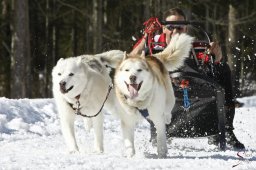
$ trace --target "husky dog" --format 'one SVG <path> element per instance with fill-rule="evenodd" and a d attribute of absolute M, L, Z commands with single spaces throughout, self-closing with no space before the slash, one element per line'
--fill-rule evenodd
<path fill-rule="evenodd" d="M 78 115 L 83 117 L 86 127 L 89 128 L 93 127 L 95 139 L 94 145 L 96 152 L 103 152 L 103 115 L 101 112 L 103 108 L 112 112 L 117 112 L 115 105 L 115 95 L 112 89 L 112 81 L 109 75 L 109 70 L 105 67 L 106 63 L 110 66 L 116 67 L 118 61 L 121 61 L 123 56 L 123 52 L 118 50 L 114 50 L 96 55 L 84 55 L 76 57 L 71 57 L 66 59 L 60 58 L 52 72 L 53 90 L 53 94 L 56 102 L 61 123 L 61 129 L 68 148 L 69 152 L 79 152 L 78 147 L 75 139 L 74 126 L 75 117 Z"/>
<path fill-rule="evenodd" d="M 165 124 L 171 122 L 171 112 L 175 102 L 175 98 L 170 77 L 168 72 L 176 69 L 183 65 L 184 59 L 189 56 L 191 45 L 193 38 L 185 34 L 180 34 L 173 37 L 170 43 L 164 51 L 153 56 L 145 56 L 144 54 L 138 55 L 130 55 L 125 53 L 123 60 L 117 68 L 114 79 L 115 89 L 118 100 L 128 116 L 124 119 L 121 120 L 121 124 L 126 152 L 127 156 L 132 156 L 135 154 L 134 143 L 134 130 L 136 123 L 138 117 L 145 117 L 154 123 L 157 131 L 157 153 L 160 158 L 166 157 L 167 151 Z"/>

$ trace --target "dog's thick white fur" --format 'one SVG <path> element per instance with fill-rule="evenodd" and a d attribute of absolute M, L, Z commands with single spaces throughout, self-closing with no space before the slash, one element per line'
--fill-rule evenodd
<path fill-rule="evenodd" d="M 174 70 L 182 66 L 184 59 L 189 56 L 191 45 L 193 38 L 185 34 L 177 34 L 172 38 L 171 42 L 164 51 L 153 56 L 145 56 L 144 54 L 138 55 L 126 55 L 125 53 L 123 60 L 117 68 L 116 71 L 114 80 L 116 93 L 118 100 L 128 116 L 121 118 L 121 125 L 123 133 L 124 143 L 127 156 L 132 156 L 135 154 L 134 143 L 134 130 L 138 117 L 142 117 L 140 111 L 141 110 L 146 109 L 149 115 L 148 117 L 155 125 L 157 132 L 157 148 L 158 158 L 166 157 L 167 153 L 167 148 L 165 130 L 165 124 L 171 122 L 171 112 L 175 102 L 175 98 L 171 82 L 168 71 Z"/>
<path fill-rule="evenodd" d="M 195 39 L 187 34 L 183 33 L 181 34 L 177 34 L 173 36 L 169 45 L 161 52 L 153 55 L 155 56 L 161 60 L 164 64 L 168 71 L 173 71 L 179 68 L 183 65 L 184 61 L 184 59 L 188 57 L 191 49 L 193 40 L 193 39 Z"/>
<path fill-rule="evenodd" d="M 109 75 L 109 70 L 105 66 L 107 61 L 108 66 L 115 66 L 117 62 L 122 60 L 123 56 L 123 52 L 118 50 L 113 50 L 102 54 L 92 55 L 84 55 L 76 57 L 72 57 L 65 59 L 60 59 L 57 63 L 52 72 L 53 90 L 54 97 L 56 102 L 61 123 L 61 129 L 69 152 L 77 152 L 79 151 L 75 137 L 74 127 L 74 123 L 76 115 L 73 108 L 77 108 L 79 106 L 75 103 L 80 101 L 80 111 L 82 115 L 93 116 L 98 113 L 103 105 L 105 109 L 111 112 L 117 112 L 119 108 L 115 107 L 116 100 L 114 90 L 111 90 L 108 96 L 108 88 L 112 85 L 112 81 Z M 87 129 L 93 127 L 95 140 L 94 145 L 96 152 L 103 152 L 103 114 L 99 113 L 96 117 L 89 118 L 83 117 Z M 103 103 L 107 96 L 105 104 Z"/>

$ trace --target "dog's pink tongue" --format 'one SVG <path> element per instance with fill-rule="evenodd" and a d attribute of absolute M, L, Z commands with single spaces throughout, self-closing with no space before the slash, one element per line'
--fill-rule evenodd
<path fill-rule="evenodd" d="M 130 96 L 132 99 L 138 96 L 138 89 L 137 91 L 138 87 L 138 84 L 129 84 L 129 89 L 128 89 L 130 93 Z"/>

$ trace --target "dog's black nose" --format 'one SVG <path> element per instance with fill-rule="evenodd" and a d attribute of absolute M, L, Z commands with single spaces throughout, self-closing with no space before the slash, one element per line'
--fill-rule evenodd
<path fill-rule="evenodd" d="M 129 78 L 131 82 L 131 83 L 135 83 L 136 82 L 136 78 L 138 78 L 134 75 L 131 75 Z"/>
<path fill-rule="evenodd" d="M 64 88 L 63 87 L 65 88 L 66 82 L 65 81 L 62 81 L 59 83 L 60 87 Z"/>

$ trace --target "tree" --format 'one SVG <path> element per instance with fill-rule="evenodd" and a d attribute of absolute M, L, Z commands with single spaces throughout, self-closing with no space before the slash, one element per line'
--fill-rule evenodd
<path fill-rule="evenodd" d="M 228 39 L 227 45 L 228 43 L 227 49 L 227 53 L 229 68 L 230 66 L 231 70 L 234 70 L 234 65 L 236 62 L 234 60 L 235 58 L 233 54 L 234 52 L 234 50 L 231 50 L 234 48 L 236 40 L 235 27 L 236 27 L 235 23 L 236 19 L 236 15 L 237 11 L 236 10 L 232 4 L 229 4 L 228 17 L 228 36 L 227 41 Z"/>
<path fill-rule="evenodd" d="M 12 69 L 11 78 L 11 97 L 14 98 L 19 98 L 30 97 L 31 95 L 31 84 L 32 82 L 30 80 L 31 76 L 30 71 L 30 44 L 29 25 L 28 4 L 28 0 L 13 0 L 13 8 L 12 6 L 13 14 L 12 37 L 12 46 L 11 51 L 12 49 L 11 60 L 11 71 Z"/>
<path fill-rule="evenodd" d="M 102 12 L 102 0 L 94 0 L 93 3 L 93 11 L 92 20 L 93 38 L 93 53 L 98 53 L 100 52 L 102 48 L 102 21 L 103 17 Z"/>
<path fill-rule="evenodd" d="M 9 56 L 11 52 L 10 47 L 10 43 L 11 39 L 9 35 L 10 35 L 10 2 L 9 4 L 8 0 L 2 0 L 1 5 L 1 12 L 0 21 L 1 25 L 0 40 L 0 61 L 1 65 L 0 70 L 0 96 L 2 96 L 9 97 L 10 95 L 10 58 Z"/>
<path fill-rule="evenodd" d="M 52 97 L 51 86 L 51 72 L 58 59 L 85 54 L 97 53 L 113 49 L 119 49 L 129 52 L 135 43 L 134 38 L 140 38 L 143 30 L 143 22 L 154 16 L 160 18 L 165 10 L 175 7 L 179 7 L 184 10 L 189 20 L 196 20 L 204 23 L 206 31 L 210 34 L 211 40 L 215 40 L 219 42 L 223 48 L 225 61 L 228 58 L 229 65 L 236 76 L 234 81 L 237 88 L 242 85 L 249 86 L 256 92 L 256 87 L 252 86 L 256 79 L 255 35 L 256 7 L 256 1 L 252 0 L 245 0 L 242 2 L 235 0 L 226 1 L 218 0 L 214 1 L 208 0 L 196 0 L 192 1 L 178 0 L 168 1 L 170 0 L 122 0 L 97 0 L 93 1 L 87 0 L 83 1 L 69 0 L 47 0 L 43 1 L 33 0 L 2 0 L 0 4 L 0 39 L 1 43 L 0 50 L 0 60 L 1 64 L 0 73 L 0 96 L 13 97 Z M 252 94 L 247 88 L 242 88 L 247 90 L 246 94 Z"/>

